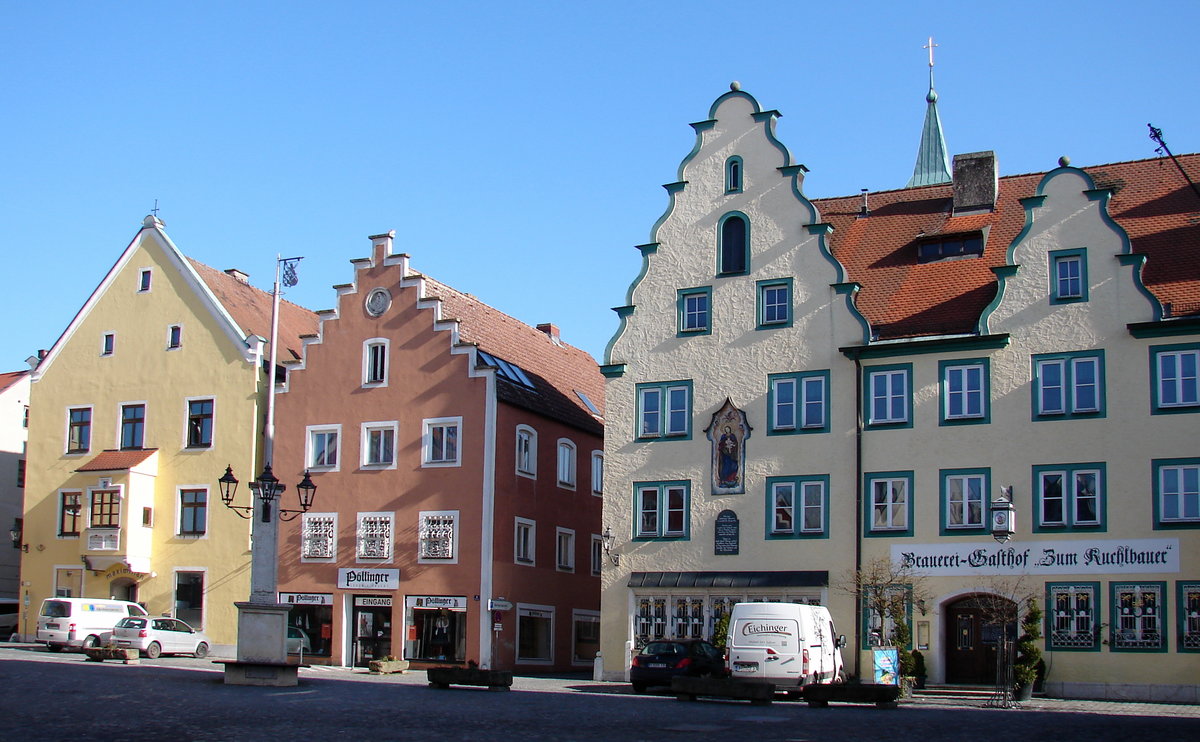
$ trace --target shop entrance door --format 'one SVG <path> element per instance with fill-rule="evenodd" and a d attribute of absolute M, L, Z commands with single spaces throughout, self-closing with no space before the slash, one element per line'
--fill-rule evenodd
<path fill-rule="evenodd" d="M 370 596 L 355 596 L 352 619 L 354 660 L 353 665 L 357 667 L 366 667 L 371 660 L 381 659 L 392 654 L 391 643 L 392 609 L 390 597 Z"/>
<path fill-rule="evenodd" d="M 964 684 L 992 684 L 996 682 L 997 654 L 1001 632 L 1007 630 L 1011 638 L 1015 633 L 1015 623 L 1010 621 L 1006 627 L 991 614 L 1001 612 L 1005 598 L 993 596 L 972 596 L 947 605 L 943 613 L 945 624 L 946 682 Z"/>

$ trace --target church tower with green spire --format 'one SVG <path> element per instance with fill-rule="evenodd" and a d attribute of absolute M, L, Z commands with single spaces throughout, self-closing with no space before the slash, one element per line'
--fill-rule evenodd
<path fill-rule="evenodd" d="M 921 139 L 912 177 L 905 186 L 907 188 L 951 182 L 950 161 L 940 122 L 936 104 L 938 97 L 934 88 L 933 69 L 934 64 L 933 51 L 935 45 L 931 36 L 926 47 L 929 51 L 929 68 L 930 84 L 926 99 L 928 103 Z"/>

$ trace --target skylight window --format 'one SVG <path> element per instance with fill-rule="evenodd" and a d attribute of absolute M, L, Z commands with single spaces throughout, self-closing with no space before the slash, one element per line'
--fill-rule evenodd
<path fill-rule="evenodd" d="M 479 349 L 478 354 L 479 360 L 488 366 L 495 367 L 502 378 L 530 389 L 535 388 L 525 371 L 518 366 Z"/>
<path fill-rule="evenodd" d="M 574 390 L 576 394 L 592 414 L 600 418 L 600 412 L 584 391 Z"/>

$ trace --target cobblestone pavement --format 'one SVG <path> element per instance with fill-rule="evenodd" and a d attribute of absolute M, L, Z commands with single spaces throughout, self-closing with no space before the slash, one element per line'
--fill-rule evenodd
<path fill-rule="evenodd" d="M 78 653 L 51 654 L 30 645 L 0 644 L 0 739 L 23 739 L 36 734 L 76 740 L 113 739 L 232 740 L 326 736 L 414 740 L 653 740 L 750 739 L 754 742 L 803 742 L 887 739 L 891 742 L 927 742 L 990 739 L 1059 742 L 1070 739 L 1164 742 L 1200 740 L 1200 708 L 1194 706 L 1044 699 L 1035 699 L 1013 710 L 983 708 L 983 701 L 948 699 L 919 700 L 890 711 L 844 703 L 814 710 L 801 703 L 778 702 L 765 708 L 723 701 L 679 702 L 667 693 L 634 695 L 626 684 L 595 682 L 586 676 L 563 677 L 517 676 L 511 692 L 500 693 L 471 688 L 431 689 L 423 671 L 376 677 L 361 670 L 315 666 L 301 670 L 300 684 L 292 689 L 224 686 L 219 664 L 188 657 L 143 660 L 137 665 L 86 662 Z"/>

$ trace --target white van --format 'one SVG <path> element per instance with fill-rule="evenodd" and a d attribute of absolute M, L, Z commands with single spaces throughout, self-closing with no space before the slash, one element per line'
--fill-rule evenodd
<path fill-rule="evenodd" d="M 114 625 L 122 618 L 129 616 L 144 616 L 148 613 L 137 603 L 118 600 L 58 597 L 43 600 L 37 623 L 37 641 L 46 644 L 49 650 L 56 652 L 68 647 L 99 646 L 110 638 Z"/>
<path fill-rule="evenodd" d="M 810 684 L 844 682 L 845 676 L 840 649 L 845 645 L 845 637 L 837 635 L 829 610 L 825 607 L 788 603 L 756 603 L 736 603 L 731 610 L 727 639 L 727 668 L 733 678 L 775 684 L 779 691 L 796 695 L 803 686 Z"/>

